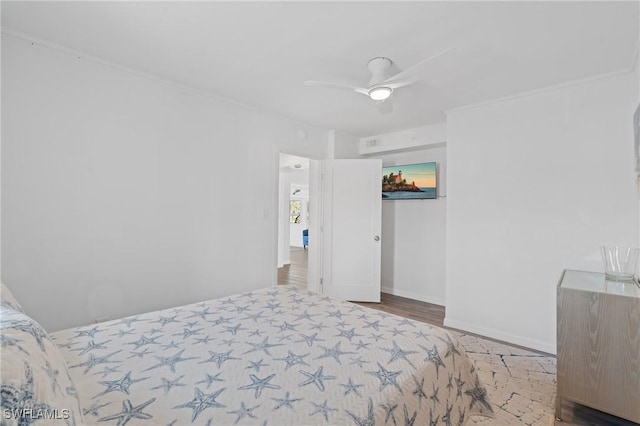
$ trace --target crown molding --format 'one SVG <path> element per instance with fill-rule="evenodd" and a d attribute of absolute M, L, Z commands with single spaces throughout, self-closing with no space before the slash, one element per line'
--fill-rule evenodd
<path fill-rule="evenodd" d="M 5 27 L 0 27 L 0 34 L 2 37 L 7 36 L 28 43 L 32 45 L 56 51 L 63 54 L 74 57 L 78 60 L 83 60 L 94 63 L 145 79 L 183 91 L 206 100 L 225 103 L 234 106 L 238 108 L 265 115 L 276 119 L 283 120 L 295 125 L 321 132 L 326 132 L 330 129 L 323 129 L 309 123 L 299 121 L 284 115 L 264 110 L 257 107 L 228 98 L 210 93 L 200 89 L 181 83 L 152 74 L 128 67 L 57 44 L 48 40 L 43 39 Z"/>
<path fill-rule="evenodd" d="M 445 115 L 465 110 L 478 108 L 489 105 L 496 104 L 518 99 L 535 95 L 559 89 L 580 85 L 594 81 L 606 79 L 630 73 L 633 71 L 633 68 L 626 68 L 619 70 L 595 75 L 579 79 L 552 85 L 503 97 L 490 100 L 444 110 Z"/>

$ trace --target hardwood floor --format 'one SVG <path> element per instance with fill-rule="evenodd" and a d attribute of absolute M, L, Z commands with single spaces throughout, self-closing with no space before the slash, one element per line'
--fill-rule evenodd
<path fill-rule="evenodd" d="M 445 315 L 445 307 L 402 297 L 385 293 L 381 293 L 381 303 L 358 303 L 360 305 L 419 321 L 428 323 L 442 327 Z M 291 264 L 278 269 L 278 285 L 294 285 L 298 287 L 307 288 L 308 257 L 307 256 L 308 252 L 302 248 L 296 247 L 291 247 L 290 255 L 291 257 Z"/>
<path fill-rule="evenodd" d="M 442 327 L 445 315 L 445 307 L 429 303 L 406 298 L 381 292 L 381 303 L 368 303 L 358 302 L 358 304 L 364 306 L 411 319 L 435 325 Z"/>
<path fill-rule="evenodd" d="M 278 269 L 278 285 L 293 285 L 298 287 L 307 288 L 308 260 L 308 251 L 300 247 L 292 247 L 290 249 L 290 254 L 291 264 L 285 265 L 281 268 Z"/>

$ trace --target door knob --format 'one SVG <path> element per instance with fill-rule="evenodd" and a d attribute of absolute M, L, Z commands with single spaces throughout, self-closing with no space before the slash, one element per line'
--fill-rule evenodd
<path fill-rule="evenodd" d="M 380 236 L 376 235 L 375 237 L 374 235 L 374 241 L 380 241 Z"/>

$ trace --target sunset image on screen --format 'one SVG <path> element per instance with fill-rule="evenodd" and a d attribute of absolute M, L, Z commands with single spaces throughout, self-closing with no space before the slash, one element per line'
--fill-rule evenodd
<path fill-rule="evenodd" d="M 436 163 L 434 162 L 383 167 L 382 190 L 382 195 L 383 199 L 432 199 L 437 198 L 437 182 Z"/>

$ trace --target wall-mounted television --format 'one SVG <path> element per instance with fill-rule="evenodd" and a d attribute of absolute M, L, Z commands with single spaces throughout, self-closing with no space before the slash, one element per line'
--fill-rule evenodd
<path fill-rule="evenodd" d="M 383 167 L 382 188 L 382 200 L 429 199 L 437 199 L 437 187 L 436 162 L 422 163 L 399 165 Z"/>

